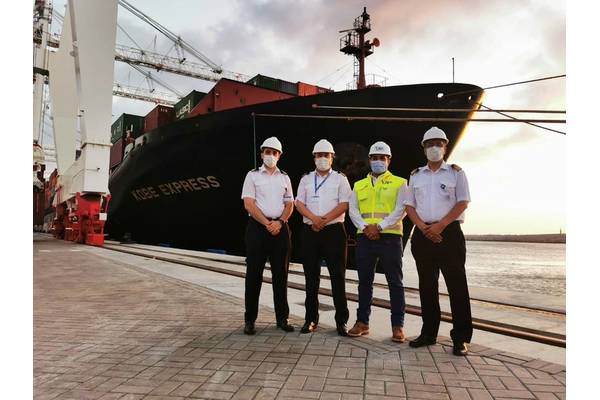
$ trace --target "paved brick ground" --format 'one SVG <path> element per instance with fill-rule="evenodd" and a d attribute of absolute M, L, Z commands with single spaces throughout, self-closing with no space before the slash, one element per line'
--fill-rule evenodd
<path fill-rule="evenodd" d="M 363 399 L 565 399 L 565 367 L 474 345 L 472 355 L 465 358 L 453 356 L 447 340 L 438 345 L 414 350 L 403 344 L 337 337 L 332 329 L 323 329 L 313 334 L 286 333 L 275 329 L 273 311 L 262 307 L 256 336 L 243 335 L 243 302 L 239 299 L 124 264 L 117 264 L 105 258 L 90 258 L 82 247 L 63 242 L 48 240 L 34 242 L 34 398 L 39 399 L 283 399 L 287 398 L 340 400 Z"/>

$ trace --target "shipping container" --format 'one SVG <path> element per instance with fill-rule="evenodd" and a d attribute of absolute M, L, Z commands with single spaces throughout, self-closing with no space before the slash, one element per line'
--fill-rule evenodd
<path fill-rule="evenodd" d="M 249 84 L 256 86 L 273 90 L 275 90 L 294 95 L 298 95 L 298 84 L 291 82 L 266 76 L 258 74 L 246 82 Z"/>
<path fill-rule="evenodd" d="M 110 152 L 110 161 L 109 168 L 111 169 L 116 166 L 120 164 L 123 158 L 124 142 L 123 138 L 121 138 L 115 142 L 111 147 Z"/>
<path fill-rule="evenodd" d="M 49 177 L 46 183 L 45 188 L 45 201 L 46 213 L 53 205 L 54 200 L 56 187 L 58 179 L 58 173 L 56 168 Z"/>
<path fill-rule="evenodd" d="M 44 222 L 45 206 L 45 191 L 41 190 L 33 189 L 33 227 L 35 231 L 41 231 Z"/>
<path fill-rule="evenodd" d="M 306 96 L 319 94 L 333 92 L 333 90 L 309 84 L 302 82 L 298 82 L 298 95 L 301 96 Z"/>
<path fill-rule="evenodd" d="M 132 131 L 131 132 L 134 138 L 138 137 L 143 133 L 144 121 L 144 117 L 130 114 L 123 114 L 111 125 L 111 143 L 114 143 L 120 139 L 125 138 L 128 131 Z"/>
<path fill-rule="evenodd" d="M 169 106 L 162 105 L 158 105 L 144 117 L 144 133 L 148 132 L 155 129 L 167 124 L 174 120 L 174 108 Z"/>
<path fill-rule="evenodd" d="M 191 111 L 204 97 L 207 94 L 205 93 L 194 90 L 177 103 L 174 106 L 174 114 L 175 119 L 179 120 L 187 117 Z"/>
<path fill-rule="evenodd" d="M 189 117 L 211 113 L 244 106 L 274 101 L 295 97 L 289 94 L 252 85 L 245 83 L 222 78 L 201 101 L 194 108 L 190 113 Z"/>

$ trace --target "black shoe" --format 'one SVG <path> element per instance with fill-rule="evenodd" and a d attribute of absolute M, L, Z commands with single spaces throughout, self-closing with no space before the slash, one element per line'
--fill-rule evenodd
<path fill-rule="evenodd" d="M 432 345 L 436 343 L 436 338 L 433 338 L 422 334 L 415 339 L 410 341 L 409 344 L 410 347 L 416 348 L 428 345 Z"/>
<path fill-rule="evenodd" d="M 348 336 L 346 324 L 340 323 L 336 325 L 336 330 L 339 336 Z"/>
<path fill-rule="evenodd" d="M 300 331 L 302 334 L 311 333 L 317 330 L 317 323 L 313 322 L 305 322 L 303 326 Z"/>
<path fill-rule="evenodd" d="M 462 342 L 454 342 L 453 347 L 453 354 L 457 356 L 465 356 L 468 354 L 469 350 L 466 343 Z"/>
<path fill-rule="evenodd" d="M 284 320 L 280 322 L 277 322 L 277 328 L 279 328 L 286 332 L 292 332 L 294 331 L 294 327 L 293 326 L 289 324 L 287 320 Z"/>
<path fill-rule="evenodd" d="M 245 325 L 244 330 L 244 334 L 249 335 L 254 335 L 256 332 L 254 322 L 246 322 Z"/>

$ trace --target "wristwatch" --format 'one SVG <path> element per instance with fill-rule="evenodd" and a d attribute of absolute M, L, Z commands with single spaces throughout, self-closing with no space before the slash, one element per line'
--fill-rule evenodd
<path fill-rule="evenodd" d="M 383 230 L 381 226 L 378 224 L 376 226 L 378 231 L 381 232 Z"/>

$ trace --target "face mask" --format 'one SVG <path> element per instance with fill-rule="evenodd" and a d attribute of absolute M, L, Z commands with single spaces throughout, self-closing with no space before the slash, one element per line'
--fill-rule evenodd
<path fill-rule="evenodd" d="M 379 174 L 381 174 L 385 172 L 387 168 L 386 162 L 384 161 L 377 160 L 375 161 L 371 161 L 370 163 L 371 169 L 374 173 Z"/>
<path fill-rule="evenodd" d="M 315 159 L 315 163 L 317 170 L 322 171 L 326 171 L 330 169 L 330 162 L 329 158 L 321 157 L 322 158 L 317 158 Z"/>
<path fill-rule="evenodd" d="M 277 162 L 278 161 L 276 157 L 272 155 L 264 155 L 263 157 L 263 161 L 266 166 L 270 168 L 272 168 L 276 166 Z"/>
<path fill-rule="evenodd" d="M 431 147 L 426 148 L 426 156 L 429 161 L 433 162 L 437 162 L 442 160 L 444 153 L 443 147 L 433 146 Z"/>

